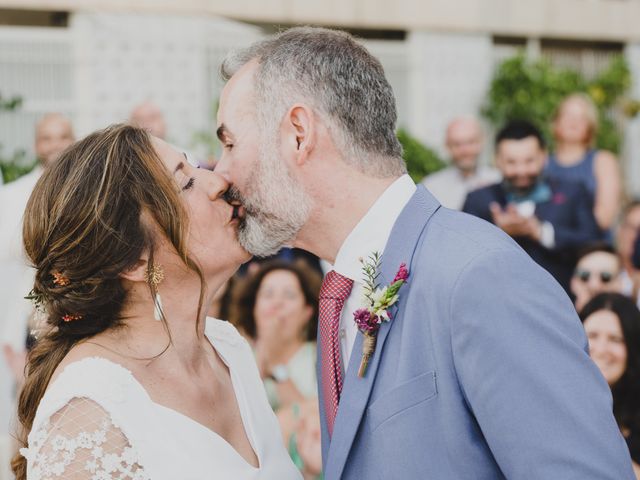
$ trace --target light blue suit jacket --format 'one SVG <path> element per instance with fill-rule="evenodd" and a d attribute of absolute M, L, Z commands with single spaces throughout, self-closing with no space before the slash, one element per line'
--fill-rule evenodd
<path fill-rule="evenodd" d="M 325 479 L 480 480 L 488 479 L 603 480 L 634 480 L 629 453 L 612 414 L 611 390 L 588 355 L 586 335 L 569 299 L 560 286 L 509 237 L 489 223 L 443 207 L 420 185 L 394 226 L 382 259 L 380 284 L 390 284 L 401 262 L 409 264 L 410 276 L 393 311 L 393 319 L 379 330 L 376 350 L 364 379 L 357 377 L 363 338 L 358 334 L 347 371 L 333 434 L 330 443 L 320 395 Z"/>

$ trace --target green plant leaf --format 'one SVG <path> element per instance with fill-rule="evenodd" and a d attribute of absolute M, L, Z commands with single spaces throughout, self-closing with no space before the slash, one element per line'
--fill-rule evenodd
<path fill-rule="evenodd" d="M 445 164 L 435 152 L 424 145 L 418 140 L 403 129 L 399 129 L 397 133 L 398 138 L 403 147 L 403 157 L 405 160 L 409 174 L 415 182 L 419 182 L 426 176 L 443 168 Z"/>

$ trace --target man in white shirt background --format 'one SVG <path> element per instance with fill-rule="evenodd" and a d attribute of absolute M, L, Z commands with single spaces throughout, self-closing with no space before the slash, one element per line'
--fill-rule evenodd
<path fill-rule="evenodd" d="M 0 446 L 0 460 L 2 456 L 2 439 L 10 425 L 12 408 L 6 408 L 14 402 L 15 383 L 19 381 L 26 356 L 26 347 L 25 343 L 28 329 L 28 320 L 33 310 L 30 302 L 24 299 L 33 285 L 33 273 L 23 255 L 22 238 L 22 218 L 30 195 L 37 181 L 46 167 L 57 159 L 64 149 L 71 145 L 74 140 L 72 125 L 69 119 L 60 113 L 47 113 L 37 122 L 35 130 L 34 150 L 39 163 L 33 171 L 14 181 L 0 187 L 0 273 L 0 303 L 1 307 L 0 320 L 0 343 L 3 354 L 0 361 Z"/>
<path fill-rule="evenodd" d="M 422 182 L 427 188 L 445 207 L 460 211 L 468 193 L 474 190 L 499 181 L 501 177 L 499 171 L 488 166 L 480 165 L 479 161 L 483 148 L 484 142 L 482 128 L 478 120 L 471 116 L 462 116 L 453 119 L 449 124 L 446 131 L 446 146 L 450 155 L 451 163 L 449 167 L 434 173 L 424 178 Z"/>

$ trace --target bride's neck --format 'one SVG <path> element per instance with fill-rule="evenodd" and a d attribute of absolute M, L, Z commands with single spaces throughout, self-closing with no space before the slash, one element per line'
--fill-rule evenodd
<path fill-rule="evenodd" d="M 155 303 L 147 286 L 143 284 L 134 286 L 129 293 L 130 298 L 122 313 L 125 326 L 119 333 L 122 347 L 128 351 L 127 353 L 138 358 L 151 358 L 163 352 L 163 357 L 169 356 L 188 366 L 199 364 L 205 352 L 203 341 L 207 310 L 215 292 L 224 282 L 225 277 L 219 280 L 213 279 L 208 280 L 200 305 L 200 284 L 199 280 L 193 282 L 163 283 L 157 287 L 165 323 L 155 319 Z"/>

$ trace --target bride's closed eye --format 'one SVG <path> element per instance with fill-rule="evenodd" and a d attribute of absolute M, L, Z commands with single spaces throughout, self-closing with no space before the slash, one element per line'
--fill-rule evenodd
<path fill-rule="evenodd" d="M 182 191 L 184 191 L 188 190 L 193 187 L 194 183 L 195 183 L 195 179 L 194 177 L 190 177 L 188 181 L 184 187 L 182 187 Z"/>

